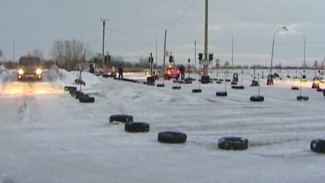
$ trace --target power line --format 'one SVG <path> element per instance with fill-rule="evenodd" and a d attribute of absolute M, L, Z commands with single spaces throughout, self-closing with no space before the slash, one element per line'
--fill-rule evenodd
<path fill-rule="evenodd" d="M 171 25 L 168 29 L 169 30 L 173 28 L 183 17 L 192 6 L 193 5 L 195 0 L 192 0 L 192 1 L 182 14 L 178 17 L 174 23 L 172 24 Z"/>

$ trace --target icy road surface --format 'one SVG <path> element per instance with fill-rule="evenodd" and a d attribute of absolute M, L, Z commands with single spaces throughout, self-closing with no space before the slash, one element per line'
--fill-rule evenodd
<path fill-rule="evenodd" d="M 310 88 L 310 83 L 303 83 L 303 95 L 309 96 L 309 101 L 300 102 L 295 99 L 299 92 L 291 90 L 292 82 L 288 79 L 278 82 L 273 86 L 265 86 L 265 80 L 261 80 L 261 94 L 266 98 L 263 103 L 251 103 L 249 97 L 257 94 L 257 87 L 249 87 L 253 71 L 246 70 L 243 84 L 246 90 L 235 90 L 227 83 L 228 97 L 216 97 L 216 91 L 225 91 L 224 84 L 214 84 L 201 85 L 202 93 L 193 95 L 192 89 L 200 87 L 197 82 L 187 85 L 181 84 L 182 90 L 172 90 L 172 86 L 178 85 L 167 80 L 162 88 L 98 77 L 86 73 L 82 76 L 86 83 L 82 90 L 97 98 L 94 104 L 82 104 L 62 90 L 65 85 L 72 85 L 77 74 L 60 70 L 61 77 L 55 72 L 49 72 L 42 82 L 17 82 L 12 72 L 0 74 L 0 178 L 1 182 L 28 183 L 105 183 L 109 182 L 124 183 L 136 182 L 143 183 L 157 183 L 176 182 L 197 183 L 234 182 L 271 183 L 278 182 L 289 183 L 322 182 L 325 177 L 325 155 L 310 152 L 310 141 L 316 138 L 325 138 L 324 99 L 322 93 Z M 110 114 L 132 114 L 135 121 L 141 121 L 150 123 L 150 133 L 125 133 L 123 124 L 113 125 L 109 123 Z M 226 151 L 218 149 L 217 142 L 222 136 L 241 136 L 249 139 L 249 149 L 244 151 Z M 169 130 L 185 132 L 188 137 L 186 144 L 177 145 L 163 144 L 157 141 L 158 132 Z"/>

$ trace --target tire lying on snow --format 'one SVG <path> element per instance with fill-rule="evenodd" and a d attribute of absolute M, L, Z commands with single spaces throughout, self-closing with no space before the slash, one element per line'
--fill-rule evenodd
<path fill-rule="evenodd" d="M 299 90 L 299 87 L 295 86 L 293 86 L 292 85 L 291 90 Z"/>
<path fill-rule="evenodd" d="M 223 97 L 227 96 L 227 92 L 216 92 L 216 96 L 223 96 Z"/>
<path fill-rule="evenodd" d="M 297 100 L 300 101 L 305 101 L 309 100 L 309 97 L 307 96 L 297 96 Z"/>
<path fill-rule="evenodd" d="M 182 88 L 179 86 L 173 86 L 172 89 L 175 90 L 180 90 Z"/>
<path fill-rule="evenodd" d="M 194 89 L 193 88 L 192 93 L 201 93 L 203 91 L 200 89 Z"/>
<path fill-rule="evenodd" d="M 64 89 L 66 91 L 76 90 L 77 88 L 73 86 L 65 86 Z"/>
<path fill-rule="evenodd" d="M 218 140 L 218 146 L 220 149 L 229 150 L 244 150 L 248 148 L 248 139 L 247 139 L 240 137 L 223 137 Z"/>
<path fill-rule="evenodd" d="M 110 116 L 110 120 L 111 124 L 113 122 L 119 122 L 128 123 L 133 122 L 133 116 L 129 115 L 122 114 L 118 114 L 116 115 L 112 115 Z"/>
<path fill-rule="evenodd" d="M 185 133 L 179 132 L 170 131 L 166 131 L 164 132 L 160 132 L 158 135 L 158 141 L 164 143 L 185 143 L 187 139 L 187 135 Z"/>
<path fill-rule="evenodd" d="M 264 100 L 264 96 L 258 96 L 260 95 L 256 96 L 252 96 L 250 97 L 250 101 L 255 102 L 263 102 Z"/>
<path fill-rule="evenodd" d="M 232 89 L 244 89 L 245 87 L 241 85 L 237 85 L 239 86 L 232 86 Z"/>
<path fill-rule="evenodd" d="M 79 99 L 78 100 L 83 96 L 87 96 L 89 95 L 85 95 L 83 92 L 77 91 L 76 91 L 75 95 L 75 99 Z"/>
<path fill-rule="evenodd" d="M 95 99 L 94 97 L 91 97 L 87 95 L 83 95 L 79 97 L 79 102 L 84 103 L 94 103 Z"/>
<path fill-rule="evenodd" d="M 165 85 L 163 84 L 157 84 L 157 87 L 165 87 Z"/>
<path fill-rule="evenodd" d="M 129 122 L 131 123 L 126 123 L 125 126 L 125 131 L 130 132 L 148 132 L 150 128 L 150 125 L 148 123 L 142 122 Z"/>
<path fill-rule="evenodd" d="M 316 140 L 312 140 L 310 144 L 310 147 L 313 152 L 321 153 L 325 153 L 325 140 L 321 139 L 314 139 Z"/>

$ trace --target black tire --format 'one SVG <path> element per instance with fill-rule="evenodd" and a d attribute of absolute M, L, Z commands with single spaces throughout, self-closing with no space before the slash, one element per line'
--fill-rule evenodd
<path fill-rule="evenodd" d="M 148 132 L 150 128 L 150 125 L 148 123 L 142 122 L 133 122 L 129 123 L 126 123 L 125 126 L 125 131 L 130 132 Z"/>
<path fill-rule="evenodd" d="M 257 95 L 259 96 L 252 96 L 250 97 L 250 101 L 255 102 L 263 102 L 264 100 L 264 96 Z"/>
<path fill-rule="evenodd" d="M 237 85 L 237 82 L 231 82 L 231 85 Z"/>
<path fill-rule="evenodd" d="M 160 132 L 158 135 L 158 141 L 164 143 L 185 143 L 187 139 L 187 135 L 186 134 L 181 132 L 166 131 L 164 132 Z"/>
<path fill-rule="evenodd" d="M 240 85 L 241 86 L 232 86 L 232 89 L 244 89 L 244 86 Z"/>
<path fill-rule="evenodd" d="M 179 86 L 173 86 L 172 89 L 176 90 L 174 89 L 179 90 L 182 88 Z"/>
<path fill-rule="evenodd" d="M 310 149 L 314 152 L 321 153 L 325 153 L 325 140 L 321 139 L 314 139 L 316 140 L 312 140 L 310 144 Z"/>
<path fill-rule="evenodd" d="M 322 88 L 318 88 L 317 91 L 318 92 L 323 92 L 323 89 Z"/>
<path fill-rule="evenodd" d="M 84 94 L 83 93 L 77 90 L 71 90 L 70 93 L 72 97 L 76 98 L 78 95 L 78 97 L 82 94 L 80 93 Z"/>
<path fill-rule="evenodd" d="M 248 147 L 248 139 L 247 139 L 240 137 L 223 137 L 218 140 L 218 146 L 220 149 L 229 150 L 246 150 Z"/>
<path fill-rule="evenodd" d="M 77 88 L 73 86 L 65 86 L 64 89 L 65 91 L 69 91 L 70 92 L 72 90 L 76 90 Z"/>
<path fill-rule="evenodd" d="M 201 78 L 201 82 L 202 84 L 206 84 L 210 83 L 210 77 L 207 75 L 202 75 Z"/>
<path fill-rule="evenodd" d="M 224 92 L 216 92 L 216 96 L 223 96 L 223 97 L 227 96 L 227 92 L 223 91 Z"/>
<path fill-rule="evenodd" d="M 91 97 L 87 95 L 84 95 L 79 98 L 79 102 L 84 103 L 94 103 L 95 102 L 95 98 L 93 97 Z"/>
<path fill-rule="evenodd" d="M 111 115 L 110 118 L 110 122 L 117 122 L 128 123 L 133 122 L 133 116 L 129 115 L 119 114 L 115 115 Z"/>
<path fill-rule="evenodd" d="M 86 95 L 82 92 L 78 91 L 76 91 L 75 99 L 79 99 L 78 100 L 83 96 Z"/>
<path fill-rule="evenodd" d="M 110 75 L 106 73 L 104 74 L 102 74 L 103 79 L 104 78 L 106 78 L 110 77 Z"/>
<path fill-rule="evenodd" d="M 222 81 L 216 81 L 217 84 L 222 84 Z"/>
<path fill-rule="evenodd" d="M 193 88 L 192 93 L 201 93 L 203 91 L 200 89 L 194 89 Z"/>
<path fill-rule="evenodd" d="M 157 84 L 157 87 L 165 87 L 165 85 L 163 84 Z"/>
<path fill-rule="evenodd" d="M 79 79 L 75 79 L 75 83 L 78 84 L 86 85 L 85 84 L 85 82 Z"/>
<path fill-rule="evenodd" d="M 77 90 L 71 90 L 69 91 L 71 96 L 74 97 L 75 97 Z"/>
<path fill-rule="evenodd" d="M 293 86 L 292 85 L 291 90 L 299 90 L 299 87 L 295 86 Z"/>
<path fill-rule="evenodd" d="M 309 97 L 307 96 L 297 96 L 297 100 L 300 101 L 305 101 L 309 100 Z"/>

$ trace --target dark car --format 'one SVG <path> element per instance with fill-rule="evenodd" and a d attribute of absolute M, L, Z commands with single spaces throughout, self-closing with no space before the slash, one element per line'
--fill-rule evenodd
<path fill-rule="evenodd" d="M 25 57 L 20 57 L 19 64 L 17 70 L 17 79 L 19 80 L 30 79 L 34 79 L 41 80 L 42 78 L 42 74 L 43 74 L 41 62 L 39 57 L 35 57 L 27 56 Z"/>

